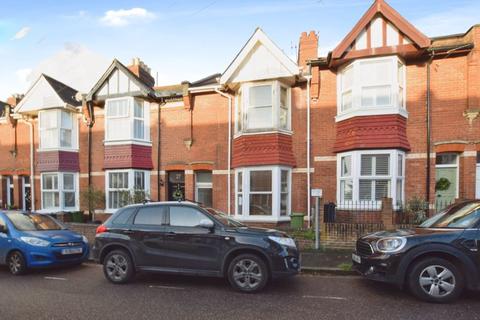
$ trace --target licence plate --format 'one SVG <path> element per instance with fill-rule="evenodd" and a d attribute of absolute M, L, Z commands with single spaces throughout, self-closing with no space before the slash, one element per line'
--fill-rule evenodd
<path fill-rule="evenodd" d="M 352 260 L 357 263 L 360 264 L 361 262 L 361 257 L 358 255 L 354 253 L 352 253 Z"/>
<path fill-rule="evenodd" d="M 62 255 L 79 254 L 83 252 L 83 249 L 81 248 L 70 248 L 68 249 L 62 249 L 61 254 L 62 252 Z"/>

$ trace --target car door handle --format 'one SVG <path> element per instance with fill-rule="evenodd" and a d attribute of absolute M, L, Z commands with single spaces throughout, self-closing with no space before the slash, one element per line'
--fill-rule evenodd
<path fill-rule="evenodd" d="M 123 233 L 126 234 L 132 234 L 135 232 L 133 230 L 129 229 L 125 230 L 123 230 Z"/>
<path fill-rule="evenodd" d="M 168 232 L 165 234 L 167 238 L 172 238 L 176 236 L 176 233 L 174 232 Z"/>

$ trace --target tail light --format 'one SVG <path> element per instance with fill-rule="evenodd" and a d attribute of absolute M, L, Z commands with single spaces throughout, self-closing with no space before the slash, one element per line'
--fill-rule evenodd
<path fill-rule="evenodd" d="M 97 226 L 96 233 L 96 234 L 100 234 L 108 231 L 108 228 L 104 225 L 103 224 L 101 225 L 98 227 Z"/>

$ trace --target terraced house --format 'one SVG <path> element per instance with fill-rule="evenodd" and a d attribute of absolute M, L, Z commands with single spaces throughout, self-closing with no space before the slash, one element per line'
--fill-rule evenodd
<path fill-rule="evenodd" d="M 252 223 L 273 224 L 289 221 L 292 212 L 311 212 L 310 188 L 322 188 L 325 199 L 348 209 L 367 204 L 374 210 L 381 208 L 381 199 L 390 198 L 395 209 L 415 197 L 426 199 L 433 208 L 458 198 L 480 198 L 480 26 L 474 26 L 462 34 L 429 38 L 382 0 L 376 0 L 334 50 L 325 57 L 318 57 L 319 39 L 315 32 L 301 34 L 297 61 L 293 61 L 260 29 L 256 30 L 223 73 L 215 74 L 196 81 L 157 88 L 147 65 L 136 57 L 128 67 L 115 59 L 89 93 L 82 93 L 43 74 L 23 96 L 16 96 L 1 105 L 0 149 L 1 198 L 3 207 L 15 207 L 45 212 L 78 211 L 88 207 L 81 195 L 91 186 L 104 191 L 106 201 L 95 211 L 101 220 L 124 204 L 126 192 L 140 191 L 153 200 L 189 199 L 211 205 L 243 221 Z"/>

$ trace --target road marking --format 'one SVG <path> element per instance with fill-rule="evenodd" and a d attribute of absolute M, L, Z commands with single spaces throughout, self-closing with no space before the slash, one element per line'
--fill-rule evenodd
<path fill-rule="evenodd" d="M 49 280 L 54 280 L 63 281 L 67 281 L 67 279 L 65 278 L 55 277 L 51 277 L 47 276 L 45 277 L 44 278 L 44 279 Z"/>
<path fill-rule="evenodd" d="M 321 296 L 307 295 L 303 295 L 302 298 L 315 299 L 320 299 L 337 300 L 346 300 L 348 299 L 343 297 L 329 296 Z"/>
<path fill-rule="evenodd" d="M 184 290 L 185 289 L 181 287 L 167 286 L 150 285 L 149 288 L 166 289 L 180 290 Z"/>

